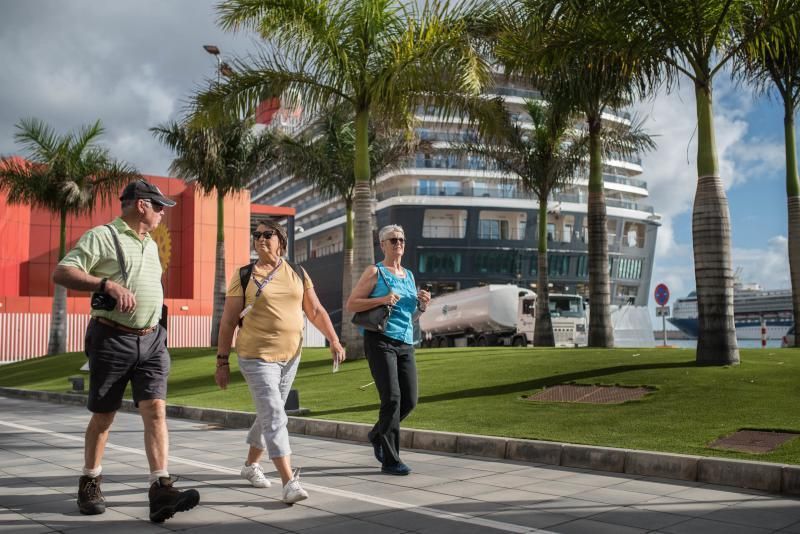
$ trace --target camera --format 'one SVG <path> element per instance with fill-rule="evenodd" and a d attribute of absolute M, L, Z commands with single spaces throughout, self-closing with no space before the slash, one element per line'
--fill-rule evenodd
<path fill-rule="evenodd" d="M 432 284 L 428 283 L 427 283 L 423 285 L 423 289 L 429 293 L 432 291 Z"/>
<path fill-rule="evenodd" d="M 105 293 L 100 293 L 96 292 L 92 293 L 91 300 L 91 308 L 96 310 L 100 310 L 111 311 L 115 309 L 117 305 L 117 300 L 109 294 Z"/>

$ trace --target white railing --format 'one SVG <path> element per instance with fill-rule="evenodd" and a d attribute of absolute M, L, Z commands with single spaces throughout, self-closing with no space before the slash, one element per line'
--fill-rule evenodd
<path fill-rule="evenodd" d="M 50 314 L 20 313 L 0 313 L 0 363 L 25 360 L 45 355 L 47 350 L 50 321 Z M 211 316 L 171 316 L 168 320 L 168 346 L 172 348 L 191 347 L 207 347 L 209 343 L 211 320 Z M 82 314 L 72 314 L 68 316 L 67 341 L 67 352 L 83 351 L 85 332 L 90 316 Z M 304 339 L 303 347 L 319 347 L 325 345 L 325 337 L 305 318 Z"/>

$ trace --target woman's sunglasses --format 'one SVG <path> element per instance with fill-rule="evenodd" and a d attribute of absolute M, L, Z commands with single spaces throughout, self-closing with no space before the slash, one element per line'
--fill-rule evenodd
<path fill-rule="evenodd" d="M 267 230 L 262 232 L 254 231 L 252 234 L 253 239 L 257 241 L 258 240 L 262 237 L 267 240 L 271 239 L 275 232 L 272 230 Z"/>
<path fill-rule="evenodd" d="M 399 243 L 404 244 L 406 240 L 402 237 L 393 237 L 385 240 L 391 242 L 391 244 L 395 245 Z"/>

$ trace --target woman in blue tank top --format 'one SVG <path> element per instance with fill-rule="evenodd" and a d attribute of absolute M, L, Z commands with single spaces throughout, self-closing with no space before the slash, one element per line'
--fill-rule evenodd
<path fill-rule="evenodd" d="M 390 225 L 382 228 L 379 233 L 380 246 L 384 256 L 384 260 L 366 269 L 350 295 L 346 307 L 349 312 L 365 311 L 381 305 L 391 305 L 392 309 L 384 333 L 364 331 L 364 348 L 380 399 L 380 407 L 378 420 L 368 435 L 373 445 L 376 459 L 382 464 L 382 472 L 394 475 L 408 475 L 411 469 L 400 460 L 399 451 L 400 423 L 413 410 L 417 402 L 417 377 L 413 341 L 413 320 L 415 312 L 424 312 L 431 296 L 426 290 L 417 290 L 413 274 L 401 265 L 406 243 L 403 228 L 397 225 Z"/>

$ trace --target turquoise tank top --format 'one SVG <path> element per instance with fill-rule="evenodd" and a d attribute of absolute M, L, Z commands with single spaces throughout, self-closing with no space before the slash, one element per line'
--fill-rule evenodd
<path fill-rule="evenodd" d="M 377 276 L 377 282 L 369 297 L 374 298 L 388 295 L 392 291 L 401 298 L 393 307 L 387 323 L 386 329 L 383 335 L 407 344 L 413 344 L 414 340 L 413 323 L 412 317 L 417 308 L 417 291 L 413 273 L 408 269 L 404 269 L 406 274 L 404 278 L 396 276 L 390 272 L 379 261 L 376 265 L 380 272 Z"/>

